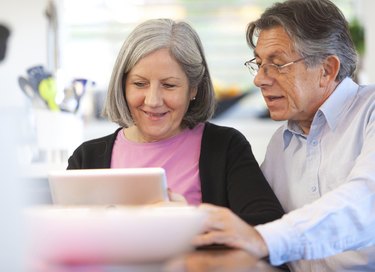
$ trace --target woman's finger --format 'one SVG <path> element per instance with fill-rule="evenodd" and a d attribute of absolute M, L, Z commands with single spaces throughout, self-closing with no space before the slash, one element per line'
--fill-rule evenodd
<path fill-rule="evenodd" d="M 188 204 L 184 196 L 180 194 L 173 192 L 169 189 L 168 190 L 168 195 L 171 202 L 177 202 L 179 203 Z"/>

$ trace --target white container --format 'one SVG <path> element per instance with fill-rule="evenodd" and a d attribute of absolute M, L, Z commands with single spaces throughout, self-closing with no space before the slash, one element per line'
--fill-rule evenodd
<path fill-rule="evenodd" d="M 66 163 L 69 157 L 74 150 L 83 140 L 83 121 L 80 116 L 71 113 L 42 110 L 34 110 L 35 117 L 36 144 L 40 155 L 44 153 L 44 162 L 50 164 L 62 164 Z"/>

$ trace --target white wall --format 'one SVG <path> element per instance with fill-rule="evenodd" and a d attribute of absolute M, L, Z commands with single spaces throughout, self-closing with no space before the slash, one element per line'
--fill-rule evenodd
<path fill-rule="evenodd" d="M 375 6 L 375 1 L 371 0 L 362 0 L 362 4 L 363 20 L 365 29 L 365 33 L 366 51 L 364 58 L 364 68 L 366 79 L 366 83 L 375 83 L 375 30 L 374 32 L 375 18 L 374 14 Z"/>
<path fill-rule="evenodd" d="M 0 23 L 7 25 L 11 30 L 5 59 L 0 64 L 0 125 L 1 129 L 0 138 L 0 222 L 0 241 L 1 245 L 0 264 L 0 271 L 25 271 L 24 251 L 25 245 L 23 227 L 23 209 L 26 202 L 25 186 L 19 178 L 20 170 L 17 163 L 17 148 L 23 140 L 22 136 L 25 132 L 27 121 L 27 99 L 18 86 L 17 78 L 20 74 L 25 74 L 28 67 L 40 64 L 45 65 L 46 61 L 46 35 L 47 21 L 44 15 L 44 11 L 46 0 L 0 0 Z"/>
<path fill-rule="evenodd" d="M 26 99 L 18 86 L 17 77 L 26 73 L 26 69 L 32 66 L 40 64 L 46 65 L 47 59 L 47 19 L 44 13 L 46 6 L 47 0 L 0 0 L 0 23 L 8 25 L 11 29 L 11 36 L 9 37 L 6 58 L 0 64 L 0 106 L 15 106 L 23 105 L 22 100 Z"/>

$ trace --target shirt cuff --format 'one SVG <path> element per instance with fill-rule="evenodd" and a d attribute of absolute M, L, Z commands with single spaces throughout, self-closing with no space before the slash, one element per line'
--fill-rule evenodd
<path fill-rule="evenodd" d="M 268 223 L 255 226 L 255 228 L 260 234 L 263 238 L 266 243 L 267 247 L 269 251 L 269 260 L 272 265 L 280 265 L 287 262 L 299 259 L 303 256 L 301 253 L 302 249 L 300 245 L 301 241 L 301 237 L 296 233 L 295 233 L 285 217 Z"/>

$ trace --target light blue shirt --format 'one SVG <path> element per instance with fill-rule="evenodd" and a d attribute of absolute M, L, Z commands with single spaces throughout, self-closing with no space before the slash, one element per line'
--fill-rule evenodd
<path fill-rule="evenodd" d="M 309 134 L 305 135 L 294 122 L 287 122 L 275 132 L 268 146 L 264 161 L 261 168 L 287 214 L 282 218 L 273 222 L 256 227 L 265 240 L 270 251 L 270 262 L 276 265 L 286 262 L 303 259 L 307 260 L 293 262 L 289 265 L 295 271 L 375 271 L 375 100 L 375 86 L 359 86 L 350 79 L 346 77 L 315 114 Z"/>

